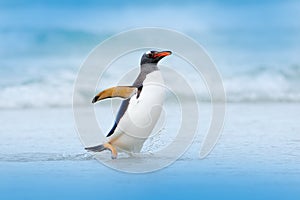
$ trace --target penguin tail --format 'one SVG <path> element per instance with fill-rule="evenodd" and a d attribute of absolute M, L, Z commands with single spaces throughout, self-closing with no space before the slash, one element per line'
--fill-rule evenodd
<path fill-rule="evenodd" d="M 87 147 L 84 149 L 88 151 L 99 152 L 106 150 L 104 146 L 105 145 L 96 145 L 98 146 Z"/>
<path fill-rule="evenodd" d="M 106 144 L 103 144 L 95 146 L 90 147 L 86 147 L 85 150 L 90 151 L 96 152 L 100 152 L 106 150 L 112 151 L 111 152 L 111 157 L 112 159 L 116 159 L 117 157 L 117 152 L 116 148 L 109 143 L 104 143 Z"/>

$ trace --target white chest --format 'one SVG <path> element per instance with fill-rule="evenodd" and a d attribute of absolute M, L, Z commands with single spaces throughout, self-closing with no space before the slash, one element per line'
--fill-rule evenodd
<path fill-rule="evenodd" d="M 115 144 L 121 148 L 130 151 L 138 152 L 142 147 L 144 141 L 148 138 L 156 124 L 160 116 L 165 95 L 165 87 L 163 78 L 160 71 L 154 71 L 146 76 L 146 78 L 143 83 L 143 88 L 138 99 L 135 94 L 131 99 L 128 106 L 127 110 L 124 115 L 121 119 L 118 125 L 117 132 L 119 132 L 117 137 L 114 141 Z"/>

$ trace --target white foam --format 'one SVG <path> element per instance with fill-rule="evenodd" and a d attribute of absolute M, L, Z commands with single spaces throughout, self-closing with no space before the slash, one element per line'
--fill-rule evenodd
<path fill-rule="evenodd" d="M 286 70 L 264 69 L 255 69 L 255 72 L 250 71 L 230 76 L 224 77 L 223 80 L 226 91 L 228 102 L 256 102 L 267 101 L 271 102 L 286 101 L 300 102 L 300 81 L 298 77 L 300 77 L 300 66 L 292 66 L 285 69 Z M 73 86 L 76 76 L 76 71 L 70 70 L 57 70 L 52 73 L 39 77 L 35 75 L 27 80 L 16 84 L 10 82 L 1 86 L 0 101 L 0 108 L 9 108 L 54 107 L 68 107 L 72 105 L 72 100 Z M 197 86 L 195 91 L 201 101 L 210 101 L 209 95 L 205 91 L 203 86 Z M 182 90 L 182 94 L 188 102 L 190 94 Z"/>

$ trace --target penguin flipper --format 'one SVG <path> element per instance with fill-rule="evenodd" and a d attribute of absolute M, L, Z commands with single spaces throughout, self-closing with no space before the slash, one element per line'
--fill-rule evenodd
<path fill-rule="evenodd" d="M 127 99 L 131 97 L 137 93 L 139 89 L 139 88 L 132 86 L 115 86 L 117 87 L 112 87 L 102 91 L 99 93 L 93 98 L 92 103 L 94 103 L 101 100 L 108 98 L 118 97 L 122 98 Z"/>
<path fill-rule="evenodd" d="M 111 151 L 111 155 L 112 159 L 116 159 L 117 157 L 117 152 L 116 148 L 109 143 L 104 143 L 106 144 L 101 145 L 103 144 L 99 145 L 90 147 L 86 147 L 85 150 L 96 152 L 100 152 L 105 150 L 109 150 Z"/>

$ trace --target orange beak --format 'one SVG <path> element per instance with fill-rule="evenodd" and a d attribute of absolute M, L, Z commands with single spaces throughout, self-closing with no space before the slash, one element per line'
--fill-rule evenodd
<path fill-rule="evenodd" d="M 163 52 L 158 52 L 152 56 L 155 58 L 158 57 L 163 57 L 171 55 L 173 53 L 170 51 L 161 51 Z"/>

